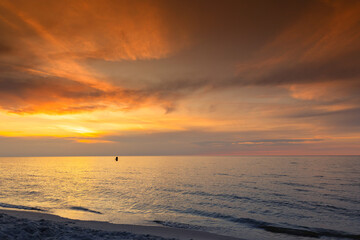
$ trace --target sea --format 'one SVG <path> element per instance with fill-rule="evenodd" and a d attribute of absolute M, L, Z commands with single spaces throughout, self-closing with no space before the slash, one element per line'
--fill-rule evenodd
<path fill-rule="evenodd" d="M 114 157 L 0 157 L 0 207 L 6 209 L 17 209 L 49 213 L 73 219 L 105 221 L 113 223 L 158 226 L 166 226 L 204 231 L 251 240 L 266 239 L 360 239 L 360 156 L 218 156 L 214 157 L 202 156 L 162 156 L 130 157 L 120 156 L 117 162 Z"/>

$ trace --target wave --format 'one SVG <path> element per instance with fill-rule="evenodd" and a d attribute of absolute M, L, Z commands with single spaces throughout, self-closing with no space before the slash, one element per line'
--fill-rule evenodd
<path fill-rule="evenodd" d="M 249 218 L 241 218 L 214 212 L 210 212 L 199 210 L 189 208 L 184 210 L 173 210 L 178 212 L 192 214 L 200 216 L 208 217 L 228 221 L 235 223 L 243 224 L 247 225 L 251 227 L 262 229 L 266 231 L 274 233 L 278 233 L 297 236 L 310 237 L 316 238 L 325 237 L 339 238 L 356 239 L 360 239 L 360 235 L 348 233 L 346 232 L 320 228 L 312 228 L 304 226 L 297 226 L 293 225 L 285 226 L 281 226 L 277 224 Z"/>
<path fill-rule="evenodd" d="M 26 206 L 20 205 L 16 205 L 4 203 L 0 203 L 0 207 L 7 208 L 15 209 L 28 210 L 41 211 L 46 212 L 46 210 L 35 207 Z"/>
<path fill-rule="evenodd" d="M 304 184 L 292 182 L 284 182 L 276 181 L 278 182 L 273 182 L 280 185 L 286 185 L 296 187 L 314 188 L 320 189 L 324 189 L 324 187 L 308 184 Z"/>
<path fill-rule="evenodd" d="M 165 192 L 179 193 L 189 195 L 201 196 L 206 197 L 219 197 L 224 198 L 228 200 L 246 200 L 251 201 L 252 199 L 248 197 L 244 197 L 233 194 L 215 194 L 202 191 L 186 191 L 179 189 L 173 189 L 161 188 L 163 189 L 158 189 Z"/>
<path fill-rule="evenodd" d="M 194 195 L 200 196 L 213 197 L 220 197 L 225 198 L 229 200 L 243 200 L 252 201 L 252 199 L 248 197 L 239 196 L 234 194 L 214 194 L 201 191 L 184 191 L 183 194 Z"/>
<path fill-rule="evenodd" d="M 360 201 L 355 199 L 351 199 L 350 197 L 345 198 L 341 196 L 333 194 L 326 193 L 324 194 L 323 195 L 323 196 L 329 198 L 339 201 L 341 201 L 353 204 L 360 204 Z"/>
<path fill-rule="evenodd" d="M 358 216 L 359 212 L 353 209 L 341 208 L 324 203 L 319 202 L 315 201 L 300 201 L 302 200 L 291 201 L 289 200 L 287 201 L 283 199 L 282 200 L 258 199 L 252 198 L 245 196 L 241 196 L 234 194 L 217 193 L 212 193 L 201 191 L 186 191 L 179 189 L 161 189 L 162 191 L 192 195 L 206 197 L 215 197 L 225 199 L 229 201 L 240 201 L 252 203 L 267 204 L 294 209 L 299 209 L 311 211 L 317 211 L 315 212 L 324 211 L 331 212 L 351 217 Z M 284 197 L 284 194 L 269 193 L 272 195 L 279 197 Z M 298 191 L 309 191 L 304 189 L 295 189 Z"/>
<path fill-rule="evenodd" d="M 309 237 L 317 238 L 324 237 L 338 238 L 355 239 L 360 239 L 360 235 L 352 234 L 341 231 L 337 231 L 328 229 L 316 228 L 311 228 L 303 227 L 301 228 L 306 228 L 308 229 L 289 228 L 285 227 L 269 226 L 263 226 L 261 228 L 267 231 L 275 233 L 281 233 L 291 235 Z"/>
<path fill-rule="evenodd" d="M 305 209 L 311 211 L 315 211 L 321 208 L 322 210 L 331 211 L 333 212 L 336 207 L 328 205 L 321 204 L 316 202 L 307 201 L 303 201 L 291 202 L 283 200 L 270 200 L 256 199 L 244 196 L 240 196 L 235 194 L 216 194 L 200 191 L 182 191 L 183 194 L 202 196 L 211 197 L 218 197 L 234 201 L 239 200 L 252 203 L 255 202 L 262 204 L 272 204 L 278 206 L 290 208 L 295 209 Z M 347 209 L 341 209 L 344 210 L 340 213 L 345 215 L 350 212 L 352 212 Z"/>
<path fill-rule="evenodd" d="M 239 178 L 243 177 L 245 174 L 237 175 L 225 173 L 214 173 L 214 176 L 225 176 Z"/>
<path fill-rule="evenodd" d="M 168 227 L 179 228 L 195 230 L 205 230 L 209 228 L 207 228 L 202 226 L 196 225 L 187 224 L 183 223 L 168 221 L 155 220 L 152 222 Z"/>
<path fill-rule="evenodd" d="M 98 211 L 93 210 L 79 206 L 71 206 L 73 207 L 68 208 L 72 210 L 82 211 L 89 212 L 97 214 L 104 214 Z"/>
<path fill-rule="evenodd" d="M 296 188 L 293 190 L 300 192 L 309 192 L 311 191 L 304 189 Z"/>

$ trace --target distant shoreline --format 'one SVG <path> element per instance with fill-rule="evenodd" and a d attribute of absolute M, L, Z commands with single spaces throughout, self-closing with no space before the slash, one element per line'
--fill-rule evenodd
<path fill-rule="evenodd" d="M 125 232 L 135 234 L 135 239 L 154 239 L 153 237 L 155 236 L 167 239 L 172 239 L 187 240 L 191 239 L 196 240 L 240 240 L 239 238 L 224 236 L 206 232 L 168 227 L 160 226 L 146 226 L 122 224 L 115 224 L 107 222 L 75 220 L 61 217 L 46 213 L 41 213 L 33 211 L 0 209 L 0 222 L 2 226 L 0 229 L 0 237 L 4 229 L 4 225 L 9 226 L 7 227 L 17 229 L 16 234 L 21 234 L 21 231 L 27 232 L 28 228 L 33 229 L 34 234 L 38 234 L 42 231 L 43 227 L 40 229 L 38 226 L 42 224 L 53 234 L 69 234 L 69 232 L 76 235 L 77 231 L 91 238 L 93 236 L 98 236 L 92 234 L 109 234 L 113 237 L 113 232 Z M 19 223 L 23 226 L 27 226 L 26 230 L 19 229 Z M 6 224 L 5 224 L 1 221 L 6 221 Z M 134 239 L 132 235 L 130 239 Z M 64 230 L 58 230 L 60 229 L 66 229 Z"/>

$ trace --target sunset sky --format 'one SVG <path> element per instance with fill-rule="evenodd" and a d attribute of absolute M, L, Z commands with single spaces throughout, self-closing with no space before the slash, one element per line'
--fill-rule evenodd
<path fill-rule="evenodd" d="M 0 0 L 0 156 L 99 155 L 257 155 L 360 154 L 360 0 L 267 1 L 250 0 L 244 1 L 174 1 L 34 0 Z"/>

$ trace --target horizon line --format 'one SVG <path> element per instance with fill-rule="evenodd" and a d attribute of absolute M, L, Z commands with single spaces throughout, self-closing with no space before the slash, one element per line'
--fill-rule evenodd
<path fill-rule="evenodd" d="M 269 155 L 259 154 L 254 154 L 250 155 L 248 154 L 240 155 L 242 154 L 236 155 L 229 155 L 223 154 L 225 155 L 28 155 L 6 156 L 0 156 L 0 158 L 8 158 L 25 157 L 23 158 L 32 157 L 278 157 L 287 157 L 285 156 L 293 157 L 300 156 L 298 157 L 305 156 L 360 156 L 360 154 L 301 154 L 303 155 L 297 154 L 276 154 L 272 155 L 268 154 Z"/>

